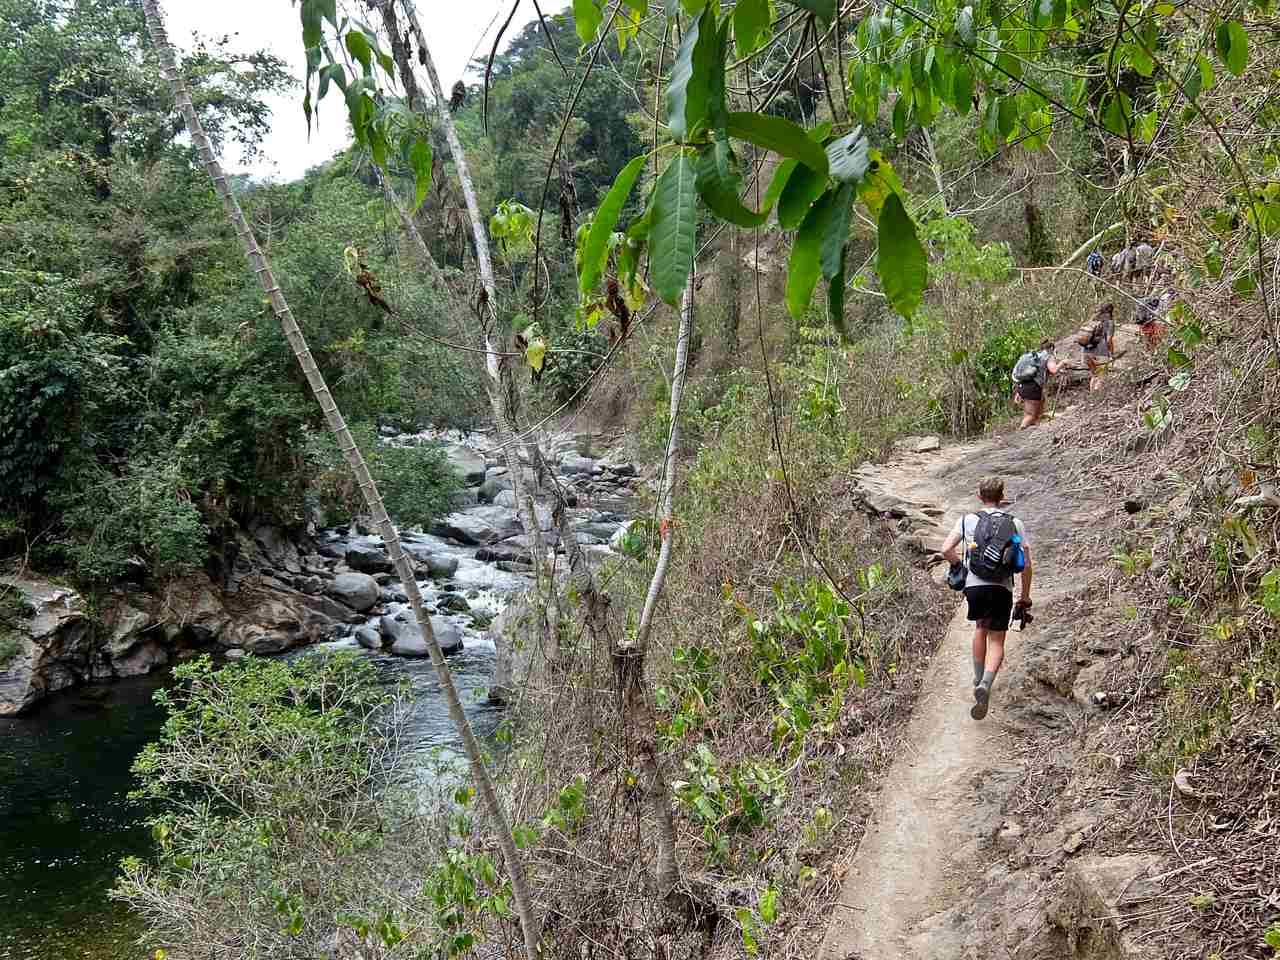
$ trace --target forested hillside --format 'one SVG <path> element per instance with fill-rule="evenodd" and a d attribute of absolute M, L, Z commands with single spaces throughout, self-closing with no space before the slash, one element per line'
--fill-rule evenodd
<path fill-rule="evenodd" d="M 374 549 L 379 578 L 346 643 L 382 653 L 390 609 L 415 625 L 470 768 L 424 774 L 407 696 L 353 654 L 182 666 L 165 703 L 171 720 L 134 768 L 151 807 L 155 851 L 125 863 L 114 894 L 138 913 L 147 949 L 210 957 L 275 956 L 777 957 L 1280 958 L 1280 727 L 1280 377 L 1276 59 L 1271 5 L 1110 0 L 902 4 L 839 0 L 580 0 L 511 31 L 462 78 L 437 77 L 427 10 L 404 0 L 297 2 L 307 70 L 295 86 L 279 61 L 213 41 L 171 64 L 160 8 L 150 0 L 0 0 L 0 549 L 13 571 L 104 593 L 128 580 L 157 593 L 191 572 L 225 582 L 247 530 L 280 529 L 340 578 Z M 950 599 L 938 550 L 985 474 L 1000 474 L 1037 557 L 1035 627 L 1017 635 L 986 726 L 968 725 L 968 627 Z M 427 549 L 482 545 L 463 560 L 524 577 L 491 627 L 503 723 L 480 743 L 452 688 L 436 621 L 466 586 Z M 270 121 L 258 98 L 288 88 L 310 122 L 350 124 L 350 149 L 287 185 L 221 177 L 215 154 L 253 153 Z M 1041 344 L 1049 351 L 1043 421 L 1031 405 L 1020 432 L 1011 371 Z M 485 431 L 481 455 L 439 448 L 430 427 Z M 473 537 L 463 507 L 512 529 Z M 1093 324 L 1110 301 L 1118 330 Z"/>

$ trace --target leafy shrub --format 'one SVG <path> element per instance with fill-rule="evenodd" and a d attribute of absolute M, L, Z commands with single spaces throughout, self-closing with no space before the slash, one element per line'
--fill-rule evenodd
<path fill-rule="evenodd" d="M 460 479 L 450 465 L 442 448 L 435 445 L 405 447 L 389 446 L 379 440 L 372 426 L 363 424 L 352 427 L 352 432 L 383 498 L 388 512 L 399 524 L 427 526 L 449 510 L 451 497 L 461 486 Z M 313 491 L 329 522 L 345 522 L 364 512 L 364 502 L 348 465 L 332 437 L 326 433 L 312 435 L 308 445 L 308 456 L 314 465 Z"/>
<path fill-rule="evenodd" d="M 548 344 L 544 370 L 538 385 L 538 389 L 544 401 L 559 406 L 580 398 L 579 393 L 607 355 L 608 343 L 604 336 L 594 330 L 580 329 L 572 325 L 553 333 Z"/>
<path fill-rule="evenodd" d="M 116 477 L 98 468 L 86 472 L 81 489 L 59 494 L 55 502 L 63 511 L 62 518 L 69 531 L 59 540 L 59 549 L 72 565 L 77 576 L 88 581 L 105 581 L 120 577 L 131 570 L 144 570 L 163 578 L 176 576 L 202 565 L 208 554 L 208 530 L 189 492 L 191 485 L 179 472 L 177 464 L 142 460 L 125 464 L 125 474 Z"/>
<path fill-rule="evenodd" d="M 126 859 L 113 893 L 144 916 L 151 940 L 177 953 L 226 960 L 243 957 L 249 943 L 257 956 L 320 957 L 338 941 L 343 954 L 366 934 L 387 949 L 405 940 L 408 932 L 431 924 L 432 908 L 421 895 L 422 873 L 434 842 L 414 791 L 398 787 L 406 770 L 404 693 L 383 689 L 369 661 L 343 654 L 310 656 L 284 661 L 249 658 L 217 670 L 207 657 L 176 668 L 177 688 L 156 694 L 169 713 L 158 741 L 145 748 L 133 766 L 141 784 L 134 796 L 153 805 L 149 825 L 156 842 L 153 860 Z"/>

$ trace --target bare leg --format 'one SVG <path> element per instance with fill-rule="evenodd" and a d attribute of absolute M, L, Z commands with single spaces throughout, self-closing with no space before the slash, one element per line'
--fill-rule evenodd
<path fill-rule="evenodd" d="M 975 662 L 981 662 L 985 665 L 988 655 L 988 629 L 980 623 L 975 628 L 972 643 L 972 657 Z"/>
<path fill-rule="evenodd" d="M 984 631 L 985 673 L 997 674 L 1002 667 L 1006 635 L 1006 631 Z M 977 647 L 975 639 L 975 649 L 974 656 L 977 657 Z"/>

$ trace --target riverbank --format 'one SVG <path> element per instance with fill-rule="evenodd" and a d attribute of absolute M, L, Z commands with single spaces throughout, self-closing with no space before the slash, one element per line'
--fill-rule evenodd
<path fill-rule="evenodd" d="M 137 921 L 106 896 L 122 856 L 145 855 L 151 841 L 139 825 L 146 812 L 126 798 L 134 785 L 129 769 L 139 749 L 157 735 L 164 718 L 151 696 L 165 683 L 167 664 L 207 650 L 224 657 L 267 654 L 302 655 L 308 649 L 364 648 L 388 683 L 407 682 L 416 699 L 409 733 L 425 767 L 436 752 L 456 749 L 455 734 L 399 583 L 392 574 L 380 539 L 359 524 L 313 531 L 300 542 L 263 527 L 242 540 L 235 575 L 221 591 L 212 584 L 189 606 L 172 591 L 157 608 L 165 619 L 145 620 L 153 606 L 132 594 L 127 617 L 115 605 L 105 624 L 95 624 L 88 607 L 66 586 L 44 582 L 48 605 L 58 612 L 38 652 L 47 682 L 17 716 L 0 719 L 0 783 L 18 785 L 0 793 L 0 917 L 0 960 L 91 957 L 95 960 L 136 960 Z M 502 708 L 489 702 L 496 653 L 490 626 L 511 601 L 531 588 L 532 555 L 516 519 L 498 453 L 483 436 L 423 434 L 387 435 L 390 443 L 444 442 L 466 483 L 456 510 L 427 531 L 404 531 L 405 548 L 418 563 L 421 590 L 442 635 L 453 650 L 449 664 L 476 735 L 489 741 L 502 718 Z M 634 466 L 607 458 L 599 436 L 559 435 L 545 445 L 560 482 L 574 499 L 570 522 L 598 561 L 613 555 L 609 543 L 624 529 L 639 478 Z M 306 601 L 317 617 L 311 631 L 300 616 L 291 629 L 282 612 L 278 629 L 250 629 L 249 620 L 212 629 L 223 613 L 250 597 L 256 610 L 287 609 Z M 121 678 L 110 665 L 128 662 L 147 667 L 142 676 Z M 551 547 L 550 510 L 539 508 Z"/>

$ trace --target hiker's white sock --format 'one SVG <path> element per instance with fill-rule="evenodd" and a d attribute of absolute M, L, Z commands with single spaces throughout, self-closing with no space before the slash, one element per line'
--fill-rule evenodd
<path fill-rule="evenodd" d="M 987 670 L 983 674 L 980 683 L 985 686 L 989 690 L 992 688 L 996 674 L 992 671 Z"/>

